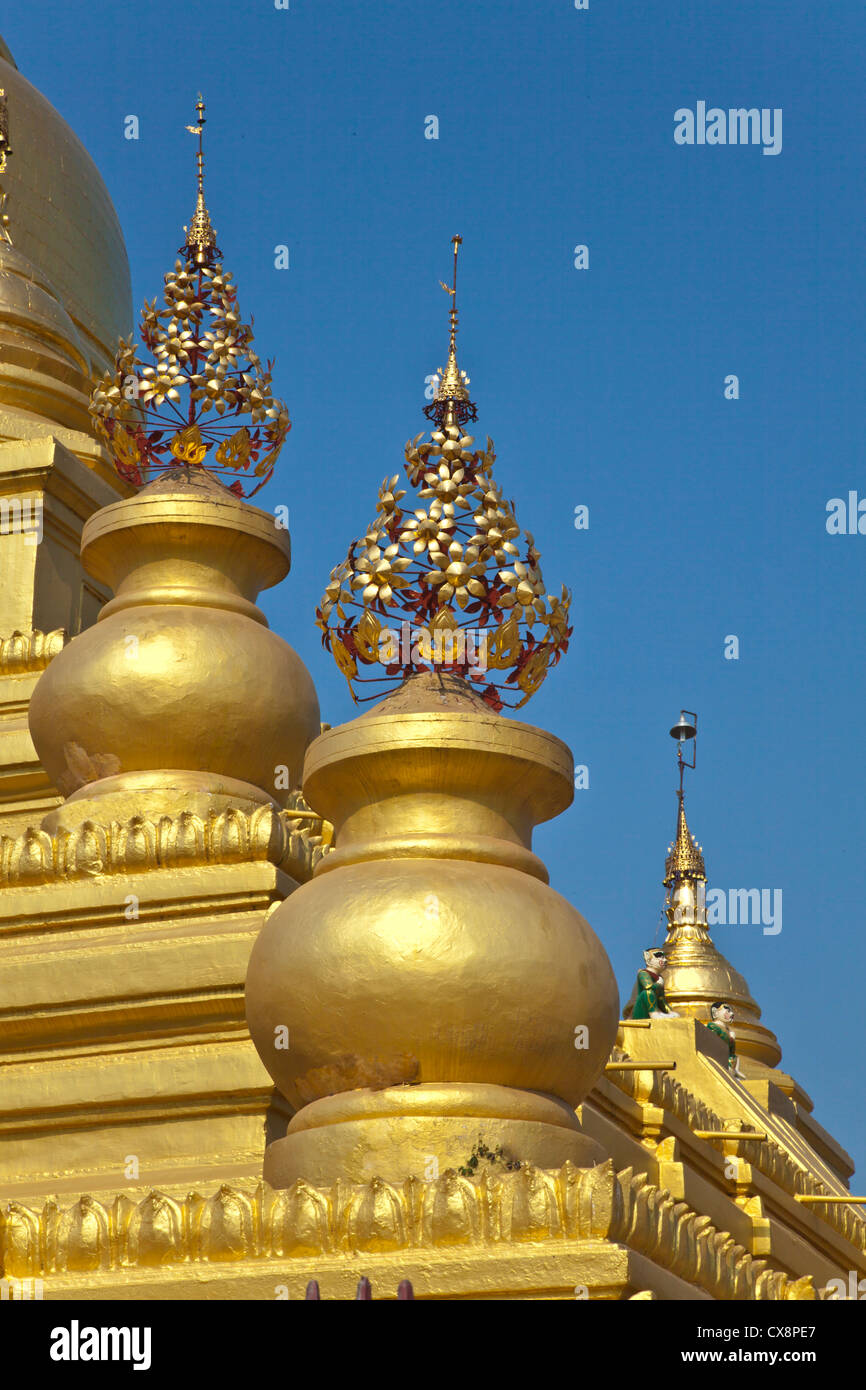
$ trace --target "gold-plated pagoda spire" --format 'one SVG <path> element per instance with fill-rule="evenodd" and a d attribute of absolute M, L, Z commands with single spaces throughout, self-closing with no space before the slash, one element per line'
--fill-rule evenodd
<path fill-rule="evenodd" d="M 675 840 L 668 847 L 665 868 L 667 934 L 664 946 L 667 962 L 664 994 L 676 1014 L 693 1016 L 709 1023 L 713 1003 L 724 999 L 735 1010 L 738 1052 L 750 1060 L 774 1069 L 782 1055 L 775 1035 L 761 1021 L 761 1012 L 743 976 L 733 968 L 711 939 L 708 916 L 706 867 L 701 846 L 689 830 L 684 805 L 683 773 L 696 765 L 697 713 L 683 710 L 677 724 L 669 731 L 676 740 L 679 777 L 677 826 Z M 786 1084 L 780 1073 L 772 1073 L 780 1085 Z M 684 748 L 690 748 L 691 758 L 684 756 Z"/>
<path fill-rule="evenodd" d="M 0 174 L 6 173 L 8 165 L 8 158 L 12 151 L 9 139 L 9 128 L 8 107 L 5 89 L 0 88 Z M 12 245 L 12 239 L 9 227 L 9 216 L 6 210 L 8 195 L 7 191 L 0 184 L 0 240 Z"/>
<path fill-rule="evenodd" d="M 459 248 L 462 244 L 462 236 L 456 235 L 452 238 L 453 254 L 453 279 L 450 287 L 440 280 L 440 285 L 450 297 L 449 325 L 449 352 L 445 369 L 439 367 L 433 379 L 434 397 L 430 405 L 425 408 L 425 415 L 442 427 L 462 425 L 467 421 L 477 419 L 477 408 L 470 399 L 468 389 L 470 377 L 458 367 L 456 351 L 456 338 L 458 329 L 457 294 L 457 272 Z"/>
<path fill-rule="evenodd" d="M 701 851 L 695 838 L 689 832 L 684 809 L 684 770 L 696 768 L 697 730 L 697 713 L 683 709 L 678 722 L 670 731 L 670 735 L 677 740 L 677 760 L 679 776 L 678 798 L 679 804 L 676 835 L 673 843 L 669 845 L 666 866 L 665 886 L 670 887 L 683 881 L 698 882 L 707 880 Z M 684 750 L 687 746 L 691 751 L 691 759 L 684 755 Z"/>
<path fill-rule="evenodd" d="M 9 99 L 11 93 L 16 125 L 25 146 L 16 150 L 21 168 L 32 162 L 33 149 L 50 142 L 12 74 L 4 74 L 5 85 L 0 88 L 0 410 L 12 412 L 3 440 L 28 437 L 34 420 L 40 433 L 57 425 L 80 432 L 91 432 L 88 411 L 91 369 L 89 354 L 61 295 L 45 270 L 13 242 L 8 211 L 11 145 Z M 14 603 L 36 601 L 32 586 L 33 566 L 10 558 L 8 563 L 19 572 L 16 581 L 4 576 L 2 599 Z M 41 231 L 35 239 L 26 215 L 22 221 L 21 183 L 15 185 L 16 236 L 37 257 L 45 252 Z M 55 571 L 59 583 L 46 585 L 45 600 L 53 603 L 64 585 Z M 11 420 L 21 421 L 22 416 L 30 417 L 25 436 Z M 49 574 L 57 560 L 45 560 Z M 53 209 L 60 223 L 64 220 L 57 205 Z M 41 182 L 33 185 L 45 196 Z"/>
<path fill-rule="evenodd" d="M 684 794 L 681 788 L 678 793 L 679 803 L 676 837 L 670 846 L 666 861 L 664 882 L 667 887 L 682 880 L 706 881 L 706 873 L 702 851 L 695 837 L 690 834 L 684 808 Z"/>
<path fill-rule="evenodd" d="M 204 101 L 200 92 L 196 103 L 197 123 L 186 127 L 187 131 L 198 136 L 198 148 L 196 154 L 197 176 L 197 199 L 194 214 L 189 227 L 183 227 L 188 240 L 179 251 L 200 265 L 212 265 L 221 255 L 216 243 L 216 235 L 204 199 L 204 172 L 203 127 L 206 122 Z"/>

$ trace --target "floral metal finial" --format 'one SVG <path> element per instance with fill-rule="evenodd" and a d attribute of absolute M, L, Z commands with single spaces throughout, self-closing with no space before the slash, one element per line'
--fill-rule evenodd
<path fill-rule="evenodd" d="M 133 339 L 120 341 L 113 370 L 107 372 L 92 393 L 90 411 L 112 454 L 119 474 L 134 486 L 142 486 L 156 474 L 179 463 L 202 468 L 220 478 L 235 476 L 228 489 L 241 497 L 251 496 L 268 482 L 291 425 L 286 405 L 272 394 L 272 361 L 263 364 L 253 349 L 253 328 L 241 320 L 231 273 L 223 269 L 203 190 L 205 105 L 200 93 L 196 105 L 197 123 L 186 130 L 198 137 L 196 206 L 174 268 L 165 275 L 164 308 L 157 309 L 156 297 L 143 306 L 139 338 L 153 360 L 142 360 Z"/>
<path fill-rule="evenodd" d="M 382 481 L 375 515 L 364 536 L 353 542 L 344 561 L 334 569 L 316 616 L 324 641 L 349 684 L 354 699 L 375 699 L 416 672 L 443 668 L 473 682 L 482 698 L 495 710 L 524 705 L 568 649 L 570 593 L 563 587 L 560 598 L 547 595 L 533 537 L 518 526 L 513 503 L 505 499 L 491 473 L 496 454 L 489 436 L 484 449 L 473 450 L 474 438 L 463 431 L 465 422 L 478 416 L 456 361 L 456 260 L 461 238 L 454 237 L 454 288 L 444 286 L 452 298 L 448 367 L 434 383 L 436 396 L 424 412 L 435 424 L 429 441 L 422 442 L 423 432 L 405 445 L 405 472 L 421 506 L 400 505 L 407 492 L 399 487 L 399 473 Z M 356 688 L 367 683 L 375 688 L 371 695 L 360 697 Z"/>

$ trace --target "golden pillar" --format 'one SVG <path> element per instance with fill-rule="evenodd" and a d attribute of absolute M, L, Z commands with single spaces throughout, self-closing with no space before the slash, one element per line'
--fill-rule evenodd
<path fill-rule="evenodd" d="M 595 1160 L 600 1150 L 579 1132 L 574 1110 L 601 1071 L 617 1032 L 617 991 L 607 955 L 586 921 L 549 885 L 546 869 L 530 848 L 531 828 L 566 809 L 573 796 L 573 762 L 566 746 L 548 733 L 495 714 L 460 678 L 419 674 L 363 717 L 323 734 L 309 749 L 305 765 L 304 796 L 335 825 L 337 849 L 321 862 L 313 879 L 272 912 L 253 949 L 247 980 L 247 1014 L 251 1035 L 276 1084 L 298 1110 L 285 1138 L 269 1145 L 264 1177 L 279 1188 L 302 1176 L 315 1183 L 431 1176 L 466 1164 L 478 1140 L 512 1159 L 550 1167 Z"/>
<path fill-rule="evenodd" d="M 522 530 L 493 476 L 494 444 L 478 450 L 464 427 L 478 416 L 457 361 L 457 260 L 461 237 L 454 237 L 448 361 L 425 413 L 435 424 L 429 443 L 417 436 L 406 445 L 406 477 L 424 506 L 406 502 L 397 475 L 382 481 L 374 520 L 333 573 L 317 615 L 326 643 L 350 686 L 392 684 L 394 691 L 362 718 L 324 733 L 307 751 L 304 798 L 335 827 L 336 850 L 321 860 L 312 879 L 270 914 L 251 954 L 245 994 L 250 1035 L 277 1085 L 297 1111 L 285 1136 L 266 1150 L 265 1178 L 278 1188 L 302 1177 L 311 1182 L 431 1179 L 452 1168 L 471 1173 L 492 1152 L 499 1163 L 548 1166 L 595 1161 L 602 1152 L 581 1130 L 574 1111 L 600 1073 L 617 1033 L 618 991 L 606 953 L 581 914 L 550 888 L 544 864 L 531 850 L 532 828 L 565 810 L 573 798 L 573 763 L 568 747 L 545 731 L 502 717 L 504 704 L 524 705 L 567 649 L 569 595 L 547 596 L 533 537 Z"/>
<path fill-rule="evenodd" d="M 781 1059 L 781 1048 L 774 1034 L 761 1020 L 761 1012 L 745 979 L 720 952 L 711 938 L 707 917 L 706 874 L 702 850 L 688 829 L 683 798 L 680 794 L 676 836 L 669 849 L 664 880 L 667 891 L 666 912 L 668 932 L 664 947 L 668 960 L 665 982 L 666 995 L 671 1008 L 679 1014 L 687 1014 L 709 1023 L 711 1005 L 718 1000 L 730 1003 L 735 1012 L 738 1053 L 774 1069 Z"/>

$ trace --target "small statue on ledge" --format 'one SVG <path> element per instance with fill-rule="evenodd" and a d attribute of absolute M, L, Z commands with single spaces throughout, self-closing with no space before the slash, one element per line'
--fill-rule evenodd
<path fill-rule="evenodd" d="M 660 948 L 652 947 L 643 952 L 646 968 L 638 971 L 637 982 L 638 991 L 631 1017 L 635 1019 L 655 1019 L 679 1016 L 668 1007 L 665 995 L 663 976 L 667 963 L 665 952 Z"/>
<path fill-rule="evenodd" d="M 736 1051 L 735 1034 L 731 1026 L 734 1018 L 734 1012 L 730 1004 L 725 1001 L 717 1001 L 710 1006 L 711 1020 L 706 1026 L 726 1043 L 728 1048 L 728 1068 L 737 1079 L 745 1079 L 739 1065 Z"/>

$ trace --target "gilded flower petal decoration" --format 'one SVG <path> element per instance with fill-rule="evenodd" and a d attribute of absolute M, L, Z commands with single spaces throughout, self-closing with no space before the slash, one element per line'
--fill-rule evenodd
<path fill-rule="evenodd" d="M 547 595 L 533 534 L 521 531 L 512 503 L 503 497 L 493 476 L 494 446 L 489 436 L 481 449 L 465 426 L 478 417 L 468 392 L 469 378 L 457 367 L 456 267 L 460 237 L 454 237 L 454 286 L 443 286 L 451 297 L 449 363 L 434 379 L 435 397 L 425 411 L 434 428 L 428 440 L 421 433 L 406 444 L 404 469 L 415 498 L 399 485 L 399 474 L 384 479 L 379 489 L 375 519 L 333 572 L 316 615 L 324 646 L 330 650 L 356 701 L 377 699 L 415 672 L 445 669 L 473 682 L 482 698 L 495 710 L 524 705 L 568 649 L 570 595 L 564 587 L 559 598 Z"/>
<path fill-rule="evenodd" d="M 173 269 L 164 276 L 163 307 L 157 308 L 157 300 L 145 301 L 140 324 L 140 346 L 121 340 L 113 369 L 106 373 L 91 394 L 90 412 L 111 453 L 118 473 L 133 486 L 142 487 L 162 470 L 183 463 L 189 468 L 202 468 L 224 481 L 234 494 L 249 498 L 269 481 L 291 425 L 286 405 L 272 394 L 272 362 L 262 363 L 255 351 L 253 329 L 242 321 L 231 273 L 223 268 L 214 230 L 204 201 L 202 134 L 205 106 L 199 95 L 196 125 L 186 128 L 198 137 L 196 209 Z"/>

